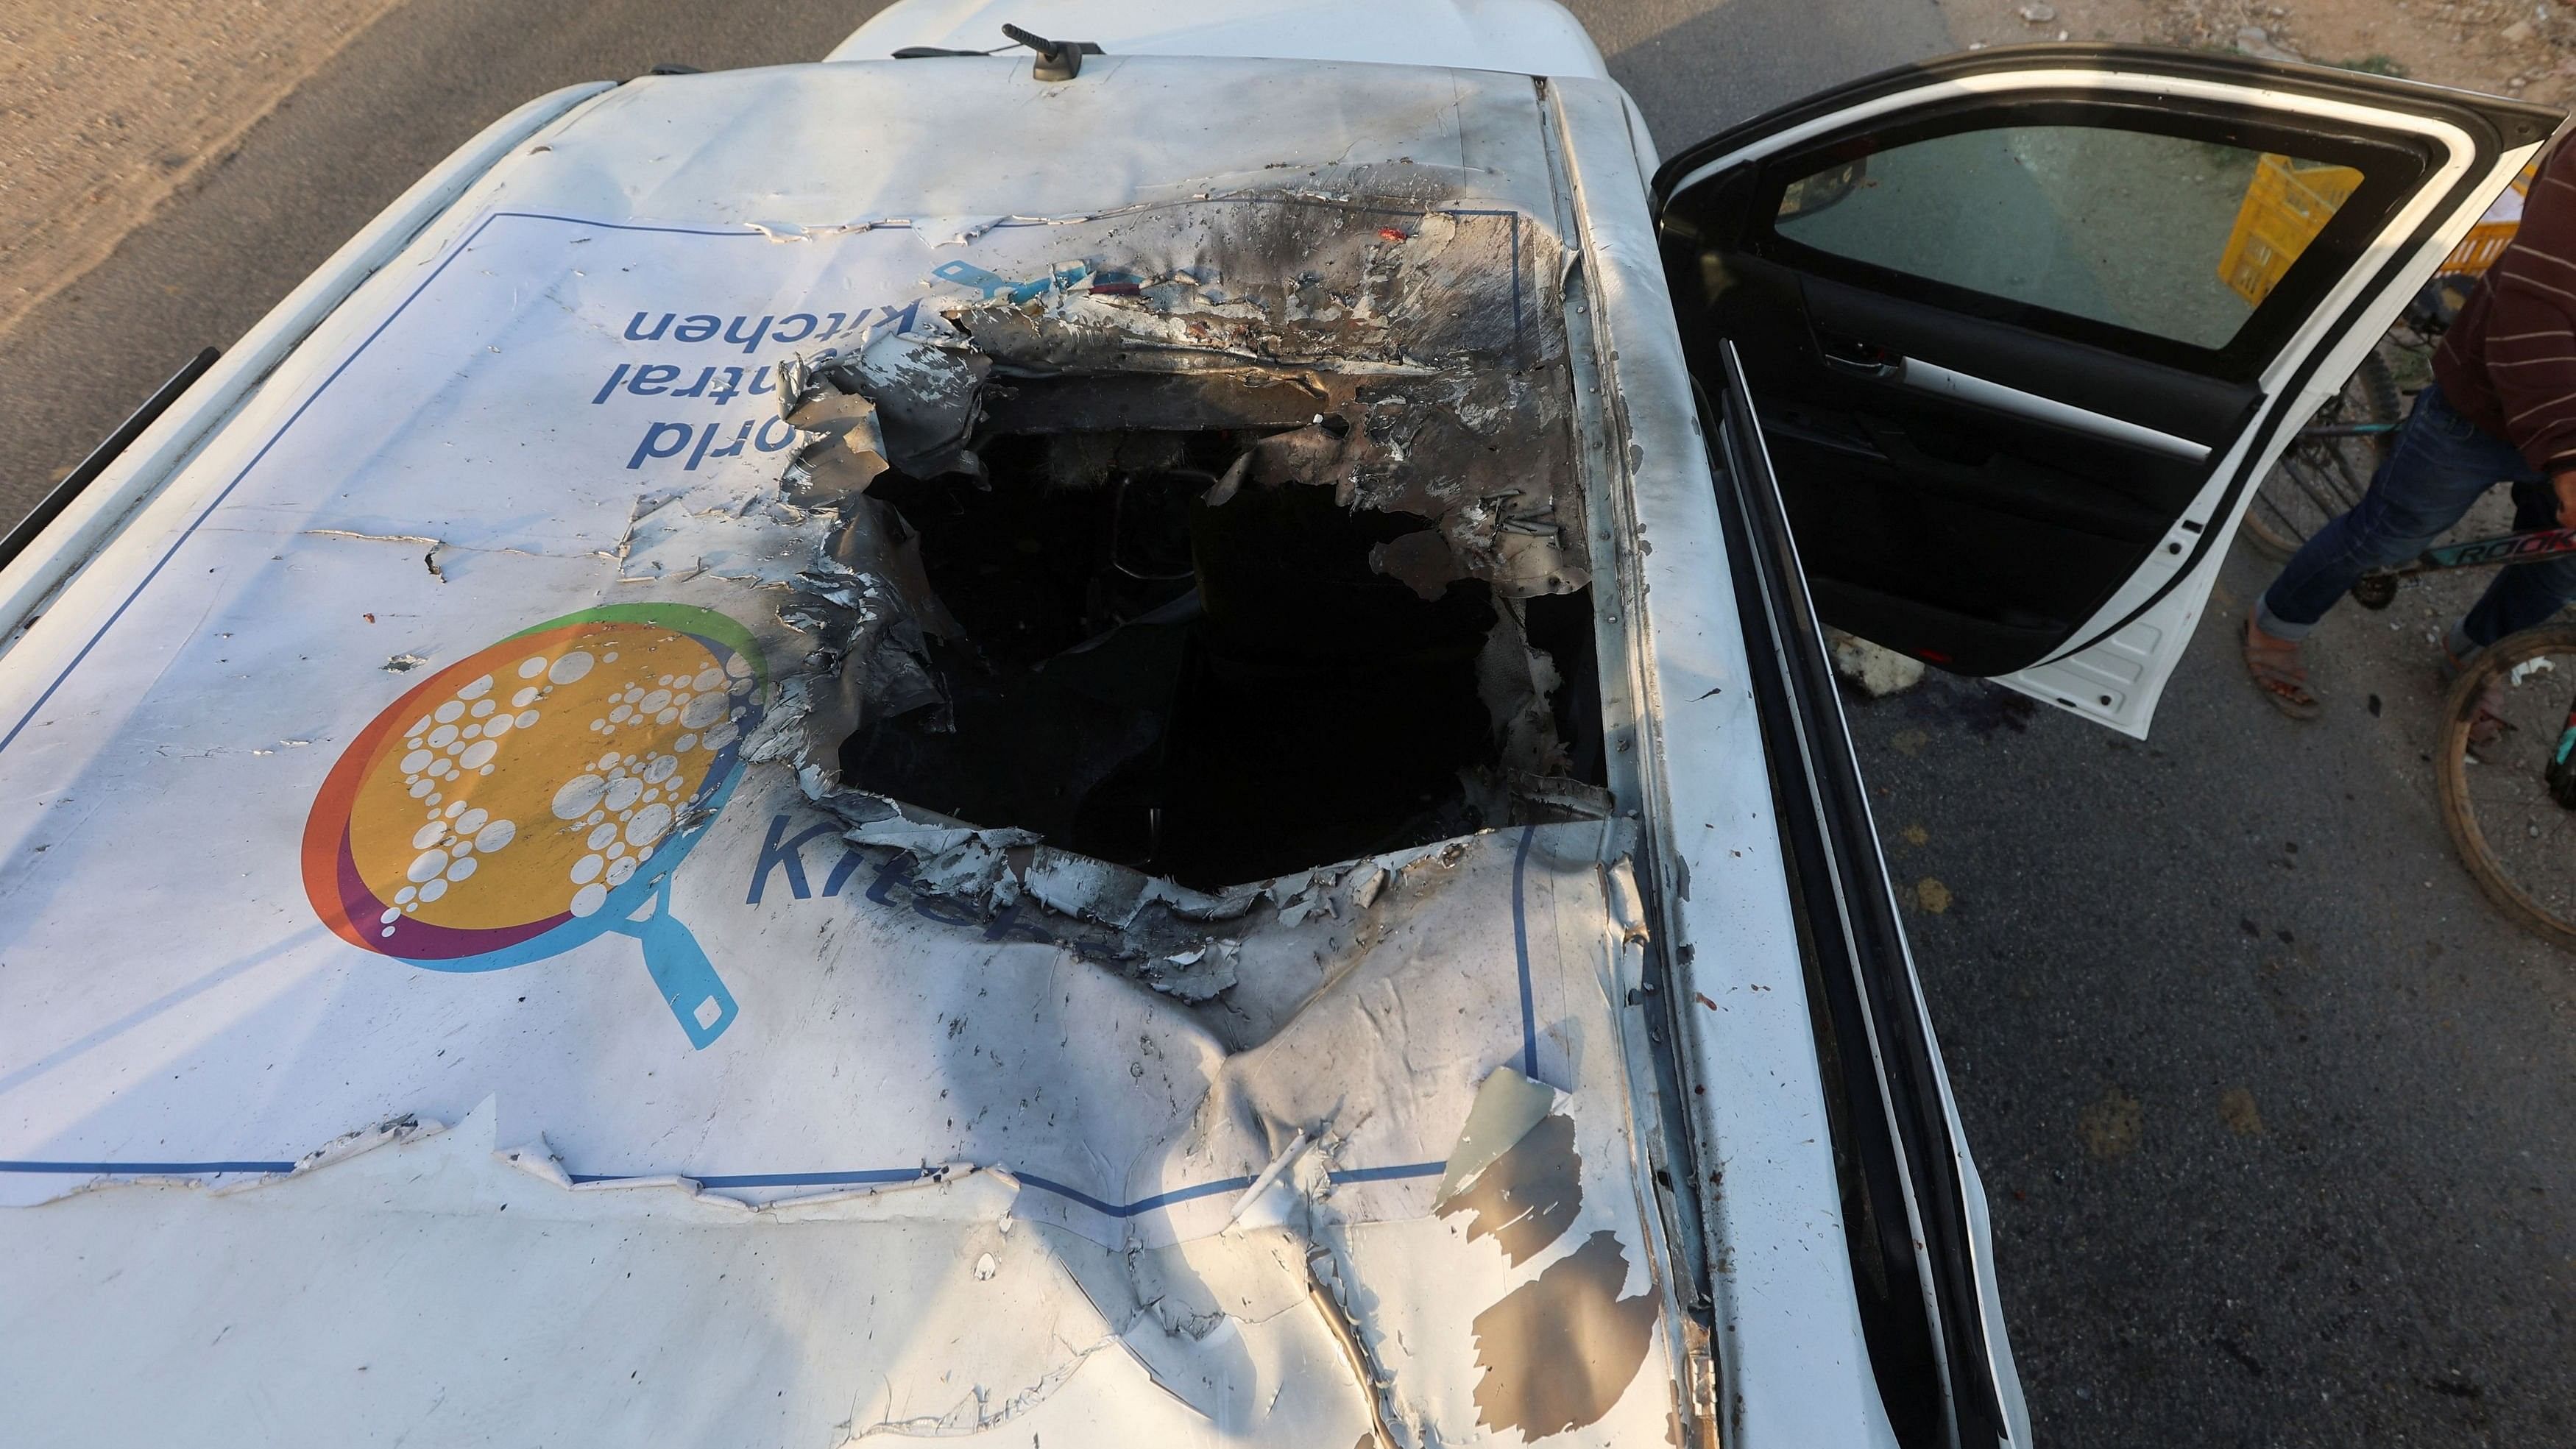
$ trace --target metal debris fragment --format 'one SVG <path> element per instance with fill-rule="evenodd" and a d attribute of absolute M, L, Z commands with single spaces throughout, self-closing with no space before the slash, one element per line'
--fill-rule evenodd
<path fill-rule="evenodd" d="M 1217 938 L 1177 953 L 1152 957 L 1138 971 L 1139 978 L 1152 989 L 1185 1001 L 1196 1002 L 1208 1000 L 1237 984 L 1240 942 Z"/>

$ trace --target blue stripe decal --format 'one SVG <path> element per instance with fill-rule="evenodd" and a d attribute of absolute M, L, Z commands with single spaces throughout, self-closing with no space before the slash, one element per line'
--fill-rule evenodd
<path fill-rule="evenodd" d="M 1109 1203 L 1073 1188 L 1034 1175 L 1014 1172 L 1020 1182 L 1080 1204 L 1111 1217 L 1124 1219 L 1204 1197 L 1245 1191 L 1255 1179 L 1246 1175 L 1181 1188 L 1122 1205 Z"/>
<path fill-rule="evenodd" d="M 1448 1167 L 1445 1161 L 1429 1162 L 1337 1171 L 1328 1174 L 1330 1181 L 1337 1186 L 1381 1181 L 1407 1179 L 1443 1175 Z"/>
<path fill-rule="evenodd" d="M 722 1175 L 675 1174 L 706 1188 L 744 1188 L 806 1186 L 873 1185 L 921 1181 L 928 1175 L 919 1168 L 901 1169 Z M 655 1176 L 640 1174 L 575 1174 L 566 1174 L 576 1184 L 652 1181 Z"/>
<path fill-rule="evenodd" d="M 229 1173 L 253 1173 L 279 1175 L 291 1172 L 296 1164 L 289 1162 L 248 1161 L 162 1162 L 103 1162 L 0 1160 L 0 1173 L 91 1175 L 111 1174 L 140 1175 L 202 1176 Z"/>
<path fill-rule="evenodd" d="M 1526 862 L 1536 826 L 1524 826 L 1514 857 L 1512 912 L 1519 995 L 1523 1034 L 1523 1077 L 1538 1081 L 1535 1034 L 1533 990 L 1529 950 L 1524 883 Z"/>
<path fill-rule="evenodd" d="M 675 1175 L 709 1189 L 906 1184 L 925 1180 L 931 1175 L 918 1168 L 729 1175 L 659 1174 L 567 1174 L 575 1185 L 653 1181 Z M 145 1176 L 207 1176 L 226 1173 L 288 1174 L 295 1165 L 290 1162 L 242 1161 L 182 1162 L 95 1162 L 0 1160 L 0 1173 Z M 1205 1197 L 1246 1191 L 1256 1179 L 1243 1175 L 1185 1187 L 1125 1204 L 1110 1203 L 1082 1191 L 1033 1174 L 1012 1173 L 1024 1185 L 1069 1200 L 1111 1217 L 1125 1219 Z M 1336 1186 L 1437 1176 L 1446 1171 L 1445 1161 L 1332 1171 L 1327 1175 Z"/>

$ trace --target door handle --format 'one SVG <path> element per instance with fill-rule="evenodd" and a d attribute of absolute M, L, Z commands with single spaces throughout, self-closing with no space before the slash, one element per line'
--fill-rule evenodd
<path fill-rule="evenodd" d="M 1828 368 L 1845 376 L 1872 381 L 1888 381 L 1900 377 L 1905 367 L 1905 358 L 1880 346 L 1844 339 L 1819 339 L 1819 353 Z"/>
<path fill-rule="evenodd" d="M 1844 358 L 1826 354 L 1824 359 L 1829 368 L 1844 375 L 1867 380 L 1891 380 L 1902 374 L 1905 365 L 1901 359 L 1882 362 L 1872 362 Z"/>

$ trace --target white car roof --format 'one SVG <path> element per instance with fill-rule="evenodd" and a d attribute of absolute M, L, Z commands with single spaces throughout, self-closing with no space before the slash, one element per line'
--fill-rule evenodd
<path fill-rule="evenodd" d="M 1602 58 L 1579 21 L 1554 0 L 1225 0 L 1123 0 L 1105 5 L 1096 0 L 903 0 L 876 15 L 832 51 L 829 60 L 881 59 L 909 46 L 988 49 L 1003 43 L 1000 26 L 1007 22 L 1053 40 L 1097 43 L 1112 54 L 1342 61 L 1491 70 L 1523 74 L 1608 79 Z"/>
<path fill-rule="evenodd" d="M 1484 310 L 1414 320 L 1516 339 L 1538 421 L 1495 424 L 1521 442 L 1567 428 L 1564 216 L 1541 100 L 1526 76 L 1333 64 L 1095 57 L 1078 86 L 1041 86 L 1010 56 L 647 78 L 605 93 L 515 149 L 296 349 L 0 659 L 1 896 L 9 908 L 0 1190 L 11 1205 L 13 1349 L 31 1439 L 131 1437 L 182 1411 L 218 1443 L 327 1438 L 363 1425 L 446 1439 L 828 1442 L 881 1430 L 1113 1445 L 1208 1433 L 1293 1445 L 1363 1441 L 1387 1420 L 1590 1444 L 1660 1439 L 1685 1357 L 1643 1143 L 1660 1132 L 1642 1048 L 1619 1026 L 1645 940 L 1628 817 L 1517 827 L 1201 895 L 1172 891 L 914 811 L 862 821 L 824 801 L 797 714 L 824 708 L 814 639 L 780 619 L 818 597 L 869 618 L 869 575 L 823 562 L 824 525 L 779 491 L 791 445 L 767 369 L 783 352 L 889 336 L 988 285 L 1051 278 L 1037 311 L 1128 306 L 1069 286 L 1065 265 L 1213 247 L 1253 210 L 1328 213 L 1364 247 L 1426 247 L 1423 275 Z M 1128 958 L 1060 945 L 1078 914 L 1097 943 L 1147 915 L 1175 931 Z M 1562 561 L 1520 551 L 1458 567 L 1540 590 Z M 263 1392 L 251 1366 L 298 1365 L 290 1400 Z M 104 1392 L 101 1365 L 154 1364 Z"/>

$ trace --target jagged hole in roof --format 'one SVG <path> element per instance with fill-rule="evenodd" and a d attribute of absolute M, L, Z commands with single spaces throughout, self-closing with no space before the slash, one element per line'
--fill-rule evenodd
<path fill-rule="evenodd" d="M 835 558 L 871 583 L 840 646 L 839 735 L 825 734 L 841 786 L 1207 890 L 1502 826 L 1607 813 L 1590 592 L 1553 241 L 1512 215 L 1301 205 L 1242 207 L 1234 229 L 1196 231 L 1187 264 L 1122 268 L 1084 257 L 1020 294 L 949 309 L 935 330 L 790 365 L 780 393 L 792 422 L 820 436 L 789 471 L 791 492 L 845 514 Z"/>
<path fill-rule="evenodd" d="M 1481 579 L 1451 581 L 1430 598 L 1370 567 L 1372 551 L 1430 526 L 1420 517 L 1339 507 L 1330 488 L 1286 482 L 1243 486 L 1211 505 L 1254 433 L 1154 431 L 1006 436 L 983 447 L 987 484 L 884 475 L 871 489 L 917 536 L 924 576 L 948 616 L 925 642 L 946 701 L 871 720 L 840 747 L 844 781 L 975 823 L 1024 827 L 1067 849 L 1207 888 L 1460 835 L 1515 820 L 1507 770 L 1600 782 L 1599 711 L 1557 682 L 1568 669 L 1590 671 L 1587 594 L 1502 602 Z"/>

